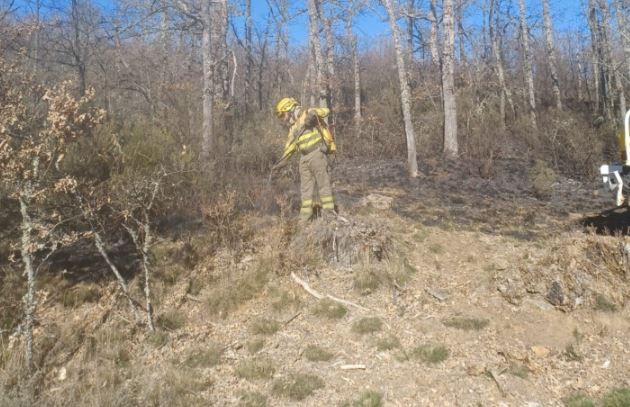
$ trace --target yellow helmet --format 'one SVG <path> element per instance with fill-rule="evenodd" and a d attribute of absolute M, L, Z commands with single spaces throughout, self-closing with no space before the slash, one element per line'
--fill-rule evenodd
<path fill-rule="evenodd" d="M 299 104 L 294 98 L 290 98 L 288 97 L 280 100 L 277 104 L 275 110 L 276 115 L 279 117 L 285 112 L 289 112 Z"/>

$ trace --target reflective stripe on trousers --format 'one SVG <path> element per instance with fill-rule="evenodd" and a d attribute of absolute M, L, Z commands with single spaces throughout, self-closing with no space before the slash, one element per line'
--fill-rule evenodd
<path fill-rule="evenodd" d="M 300 212 L 300 216 L 307 217 L 311 217 L 314 200 L 317 194 L 321 203 L 322 208 L 326 210 L 330 210 L 334 209 L 334 202 L 327 159 L 320 147 L 310 153 L 301 156 L 299 168 L 300 173 L 302 206 Z"/>

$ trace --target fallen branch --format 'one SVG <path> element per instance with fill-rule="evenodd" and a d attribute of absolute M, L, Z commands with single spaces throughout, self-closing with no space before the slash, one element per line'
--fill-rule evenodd
<path fill-rule="evenodd" d="M 336 302 L 359 309 L 365 311 L 369 311 L 369 309 L 362 306 L 346 300 L 338 298 L 328 294 L 324 295 L 311 288 L 306 282 L 298 277 L 292 271 L 291 276 L 294 281 L 300 285 L 310 294 L 315 297 L 319 299 L 327 298 Z"/>

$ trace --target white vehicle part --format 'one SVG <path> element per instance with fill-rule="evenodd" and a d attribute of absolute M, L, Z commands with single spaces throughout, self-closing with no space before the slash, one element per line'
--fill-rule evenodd
<path fill-rule="evenodd" d="M 625 139 L 624 137 L 625 144 L 626 160 L 625 165 L 629 166 L 630 164 L 630 111 L 629 109 L 626 113 L 624 122 L 625 132 Z"/>
<path fill-rule="evenodd" d="M 608 185 L 609 189 L 612 191 L 617 189 L 616 196 L 616 205 L 620 206 L 624 203 L 623 192 L 623 181 L 621 177 L 621 174 L 623 170 L 623 165 L 602 165 L 600 168 L 600 173 L 603 178 L 603 182 Z"/>

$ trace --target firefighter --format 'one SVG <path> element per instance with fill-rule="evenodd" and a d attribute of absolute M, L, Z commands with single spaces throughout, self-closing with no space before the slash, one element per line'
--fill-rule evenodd
<path fill-rule="evenodd" d="M 282 157 L 272 168 L 272 173 L 285 166 L 290 158 L 297 150 L 300 154 L 299 168 L 301 187 L 301 199 L 300 220 L 302 224 L 312 218 L 314 205 L 321 205 L 323 218 L 329 218 L 334 215 L 335 206 L 330 177 L 327 155 L 335 152 L 336 148 L 330 132 L 324 120 L 331 112 L 326 108 L 302 108 L 294 98 L 282 98 L 275 107 L 276 116 L 290 128 Z"/>

